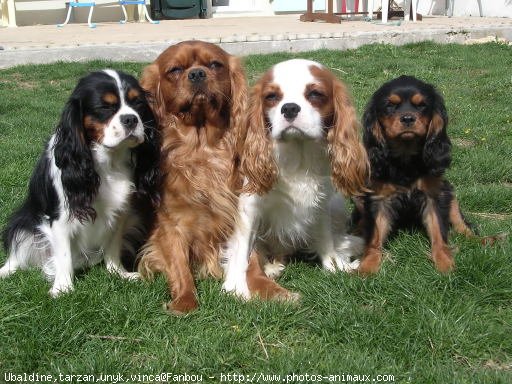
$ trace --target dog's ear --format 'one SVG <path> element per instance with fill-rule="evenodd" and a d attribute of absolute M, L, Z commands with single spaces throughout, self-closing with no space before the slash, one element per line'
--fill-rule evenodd
<path fill-rule="evenodd" d="M 274 157 L 272 141 L 270 134 L 271 126 L 266 120 L 264 115 L 262 95 L 262 85 L 259 83 L 252 88 L 245 120 L 246 132 L 241 159 L 241 171 L 246 180 L 243 188 L 243 192 L 261 194 L 267 193 L 272 187 L 276 181 L 278 176 L 278 167 Z"/>
<path fill-rule="evenodd" d="M 429 125 L 425 144 L 423 150 L 423 161 L 429 170 L 429 174 L 433 176 L 441 176 L 450 165 L 451 161 L 451 144 L 447 132 L 448 117 L 444 101 L 442 97 L 437 91 L 433 90 L 433 111 L 432 118 Z"/>
<path fill-rule="evenodd" d="M 244 114 L 246 110 L 248 93 L 245 75 L 240 59 L 234 56 L 230 56 L 229 61 L 230 84 L 231 92 L 231 100 L 230 123 L 231 129 L 236 132 L 238 137 L 243 136 L 245 131 L 244 118 Z"/>
<path fill-rule="evenodd" d="M 144 68 L 140 81 L 141 86 L 145 91 L 148 102 L 153 112 L 159 123 L 163 124 L 166 118 L 166 104 L 161 89 L 160 69 L 157 63 L 153 63 Z"/>
<path fill-rule="evenodd" d="M 388 161 L 388 149 L 382 130 L 382 126 L 378 119 L 377 104 L 381 101 L 374 95 L 366 107 L 362 117 L 363 129 L 363 142 L 366 149 L 370 165 L 372 177 L 377 179 L 386 178 L 389 170 Z"/>
<path fill-rule="evenodd" d="M 143 110 L 140 116 L 144 127 L 144 142 L 139 145 L 133 150 L 136 156 L 135 177 L 135 181 L 137 193 L 140 197 L 149 199 L 153 206 L 159 205 L 160 197 L 160 185 L 162 177 L 160 169 L 161 136 L 156 117 L 146 100 Z"/>
<path fill-rule="evenodd" d="M 245 73 L 240 59 L 235 56 L 229 56 L 228 66 L 229 66 L 230 91 L 231 93 L 229 101 L 230 102 L 229 121 L 230 129 L 228 133 L 227 140 L 233 151 L 236 162 L 240 159 L 242 147 L 246 132 L 245 119 L 245 115 L 247 107 L 247 100 L 248 94 Z"/>
<path fill-rule="evenodd" d="M 369 166 L 366 152 L 360 140 L 359 133 L 360 124 L 357 122 L 355 109 L 351 101 L 347 90 L 342 82 L 333 78 L 333 89 L 334 117 L 333 126 L 329 131 L 327 137 L 328 147 L 331 163 L 332 180 L 337 189 L 346 195 L 355 195 L 360 194 L 366 190 L 366 184 L 369 174 Z"/>
<path fill-rule="evenodd" d="M 96 217 L 96 212 L 92 206 L 93 201 L 99 189 L 100 179 L 95 169 L 92 154 L 84 126 L 84 118 L 80 98 L 72 96 L 65 106 L 56 131 L 53 148 L 55 160 L 55 165 L 61 170 L 61 181 L 69 209 L 73 218 L 77 219 L 82 223 L 88 220 L 94 221 Z"/>

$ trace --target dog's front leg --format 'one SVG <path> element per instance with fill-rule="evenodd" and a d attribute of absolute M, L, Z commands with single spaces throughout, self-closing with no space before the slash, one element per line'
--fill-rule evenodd
<path fill-rule="evenodd" d="M 224 282 L 222 287 L 224 291 L 234 294 L 245 299 L 250 299 L 250 292 L 248 287 L 246 274 L 249 260 L 249 256 L 252 251 L 257 223 L 257 196 L 253 195 L 242 194 L 239 199 L 239 218 L 237 222 L 233 233 L 227 242 L 226 246 L 222 251 L 221 259 L 224 270 Z"/>
<path fill-rule="evenodd" d="M 125 233 L 128 219 L 127 215 L 122 215 L 118 220 L 117 227 L 106 249 L 104 258 L 107 270 L 111 273 L 117 274 L 124 278 L 133 279 L 137 279 L 141 276 L 136 272 L 128 272 L 122 264 L 121 259 L 121 254 L 123 241 L 123 237 Z"/>
<path fill-rule="evenodd" d="M 392 221 L 390 216 L 387 212 L 384 203 L 380 202 L 376 202 L 375 210 L 375 214 L 371 213 L 374 211 L 369 207 L 365 208 L 365 214 L 369 217 L 365 217 L 365 221 L 372 224 L 368 233 L 366 233 L 366 246 L 358 269 L 358 273 L 364 276 L 374 274 L 379 271 L 382 259 L 382 248 L 392 227 Z"/>
<path fill-rule="evenodd" d="M 348 235 L 346 231 L 347 217 L 344 198 L 338 194 L 334 194 L 328 203 L 328 209 L 324 209 L 320 212 L 318 222 L 315 226 L 315 233 L 314 238 L 315 250 L 320 257 L 324 269 L 333 272 L 337 270 L 349 272 L 357 268 L 359 264 L 358 260 L 351 262 L 351 258 L 360 256 L 364 247 L 364 243 L 363 239 L 355 236 Z"/>
<path fill-rule="evenodd" d="M 453 270 L 455 266 L 455 262 L 447 244 L 448 228 L 448 222 L 443 223 L 440 215 L 439 208 L 434 199 L 427 197 L 425 207 L 422 213 L 423 221 L 431 242 L 431 246 L 432 250 L 431 257 L 437 270 L 442 273 L 446 273 Z"/>
<path fill-rule="evenodd" d="M 49 292 L 52 297 L 56 297 L 63 293 L 73 290 L 73 282 L 72 282 L 74 271 L 72 259 L 71 240 L 69 230 L 69 223 L 66 221 L 56 221 L 51 228 L 51 232 L 48 237 L 50 241 L 52 253 L 51 262 L 51 272 L 54 276 L 53 286 Z"/>

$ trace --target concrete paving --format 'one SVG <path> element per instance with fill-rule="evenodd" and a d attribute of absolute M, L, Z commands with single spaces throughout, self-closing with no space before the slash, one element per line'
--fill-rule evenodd
<path fill-rule="evenodd" d="M 35 63 L 49 63 L 57 61 L 84 61 L 94 59 L 147 62 L 154 60 L 160 52 L 170 45 L 183 40 L 199 39 L 217 43 L 232 54 L 243 55 L 284 51 L 297 52 L 326 48 L 331 49 L 349 49 L 372 43 L 403 44 L 431 40 L 442 43 L 464 43 L 476 41 L 498 39 L 512 42 L 512 18 L 484 18 L 476 17 L 450 18 L 441 16 L 427 17 L 417 23 L 392 20 L 386 25 L 376 21 L 344 21 L 338 25 L 320 22 L 301 22 L 297 14 L 266 17 L 249 17 L 173 20 L 162 21 L 157 25 L 133 22 L 124 25 L 116 23 L 100 23 L 93 30 L 85 24 L 71 24 L 61 28 L 45 25 L 10 28 L 0 28 L 0 69 L 22 64 Z"/>

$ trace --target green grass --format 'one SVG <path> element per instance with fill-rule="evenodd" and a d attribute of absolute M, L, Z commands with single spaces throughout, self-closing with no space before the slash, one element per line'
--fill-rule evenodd
<path fill-rule="evenodd" d="M 378 276 L 366 279 L 340 274 L 329 274 L 317 267 L 299 263 L 289 266 L 279 283 L 303 295 L 299 306 L 253 301 L 246 304 L 220 292 L 220 282 L 210 280 L 198 282 L 200 310 L 183 317 L 171 317 L 162 310 L 162 303 L 169 299 L 164 278 L 160 277 L 154 283 L 124 281 L 111 276 L 100 265 L 75 278 L 75 291 L 53 301 L 47 294 L 49 286 L 38 271 L 22 271 L 0 283 L 0 383 L 5 372 L 52 374 L 125 374 L 158 374 L 162 372 L 203 375 L 203 381 L 220 382 L 220 374 L 328 374 L 393 375 L 396 383 L 512 383 L 512 244 L 509 238 L 496 247 L 483 247 L 476 241 L 453 235 L 450 242 L 458 248 L 456 271 L 447 277 L 437 274 L 426 256 L 429 250 L 428 238 L 420 233 L 401 233 L 386 246 L 390 254 Z M 309 53 L 250 56 L 244 60 L 251 83 L 270 66 L 283 59 L 302 57 L 323 62 L 350 86 L 359 115 L 370 95 L 385 81 L 401 74 L 412 74 L 436 85 L 445 97 L 450 117 L 449 131 L 454 144 L 453 165 L 448 174 L 469 217 L 486 234 L 512 231 L 512 47 L 495 44 L 472 46 L 421 44 L 400 47 L 373 45 L 350 51 L 318 51 Z M 25 66 L 0 71 L 0 224 L 3 228 L 10 213 L 23 199 L 30 173 L 78 77 L 91 70 L 109 66 L 140 75 L 143 64 L 98 62 Z"/>

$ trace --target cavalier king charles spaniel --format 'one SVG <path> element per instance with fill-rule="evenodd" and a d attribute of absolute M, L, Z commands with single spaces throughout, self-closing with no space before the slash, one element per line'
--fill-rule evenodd
<path fill-rule="evenodd" d="M 246 179 L 239 202 L 241 217 L 225 251 L 225 290 L 246 298 L 257 294 L 260 298 L 296 299 L 298 295 L 292 294 L 270 279 L 278 276 L 284 267 L 287 257 L 299 251 L 311 252 L 318 255 L 324 268 L 330 271 L 351 271 L 359 265 L 352 258 L 363 252 L 363 239 L 346 234 L 347 215 L 343 198 L 337 191 L 350 195 L 362 193 L 368 174 L 368 160 L 359 137 L 359 126 L 354 108 L 345 85 L 321 64 L 309 60 L 295 59 L 279 63 L 264 74 L 251 90 L 247 122 L 247 132 L 241 163 L 241 170 Z"/>
<path fill-rule="evenodd" d="M 386 83 L 376 91 L 369 102 L 363 115 L 364 135 L 363 140 L 369 156 L 371 167 L 370 192 L 363 197 L 355 200 L 356 204 L 353 220 L 363 233 L 366 241 L 366 248 L 359 267 L 359 274 L 366 275 L 376 273 L 380 267 L 382 256 L 382 247 L 388 236 L 394 229 L 424 226 L 431 240 L 431 257 L 437 270 L 444 273 L 451 271 L 455 265 L 453 256 L 447 243 L 450 225 L 458 232 L 470 236 L 474 236 L 471 227 L 462 214 L 452 186 L 443 176 L 451 163 L 451 145 L 447 132 L 448 117 L 443 99 L 433 86 L 410 76 L 402 76 Z"/>
<path fill-rule="evenodd" d="M 166 275 L 172 299 L 167 305 L 168 310 L 177 314 L 189 312 L 198 306 L 193 272 L 202 277 L 206 276 L 221 277 L 220 249 L 232 231 L 238 216 L 237 205 L 237 192 L 241 187 L 241 178 L 238 173 L 240 140 L 244 137 L 242 121 L 245 113 L 247 92 L 245 76 L 239 60 L 213 44 L 200 41 L 185 41 L 170 47 L 145 69 L 142 78 L 142 86 L 152 94 L 153 108 L 158 117 L 163 138 L 161 169 L 163 173 L 162 202 L 157 214 L 156 226 L 151 234 L 139 267 L 144 276 L 150 277 L 156 272 L 162 272 Z"/>
<path fill-rule="evenodd" d="M 73 289 L 73 275 L 75 270 L 92 265 L 104 260 L 108 270 L 128 278 L 137 277 L 136 273 L 127 272 L 120 259 L 138 240 L 142 243 L 143 232 L 151 219 L 137 212 L 142 208 L 150 212 L 154 203 L 158 202 L 159 158 L 159 138 L 154 117 L 146 99 L 145 93 L 135 78 L 124 73 L 112 70 L 90 73 L 80 80 L 64 108 L 55 132 L 48 141 L 30 179 L 28 195 L 25 201 L 10 219 L 4 234 L 4 246 L 9 257 L 0 271 L 0 277 L 6 277 L 17 270 L 35 266 L 40 267 L 53 283 L 50 293 L 53 297 Z"/>

